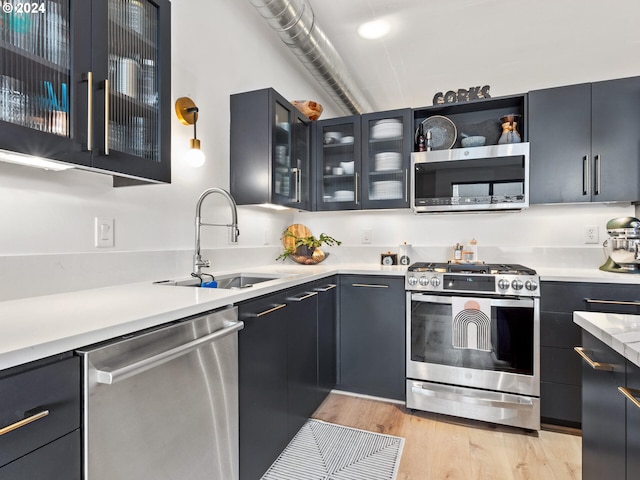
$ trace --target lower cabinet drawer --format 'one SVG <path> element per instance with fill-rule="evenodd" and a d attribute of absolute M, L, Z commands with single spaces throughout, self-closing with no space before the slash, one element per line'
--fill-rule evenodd
<path fill-rule="evenodd" d="M 80 428 L 80 364 L 78 356 L 68 358 L 28 370 L 21 368 L 14 373 L 3 371 L 0 380 L 0 432 L 0 467 Z"/>
<path fill-rule="evenodd" d="M 78 429 L 53 442 L 46 445 L 0 468 L 0 480 L 81 480 L 81 439 L 80 430 Z"/>
<path fill-rule="evenodd" d="M 566 384 L 580 386 L 582 377 L 581 362 L 580 358 L 573 349 L 549 347 L 540 347 L 541 381 L 546 382 Z"/>

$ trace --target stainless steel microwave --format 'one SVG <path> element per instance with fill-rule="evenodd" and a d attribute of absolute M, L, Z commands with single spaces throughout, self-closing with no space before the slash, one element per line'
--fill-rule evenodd
<path fill-rule="evenodd" d="M 411 160 L 412 171 L 411 186 L 411 207 L 416 213 L 431 212 L 517 210 L 529 207 L 529 143 L 518 143 L 412 153 Z"/>

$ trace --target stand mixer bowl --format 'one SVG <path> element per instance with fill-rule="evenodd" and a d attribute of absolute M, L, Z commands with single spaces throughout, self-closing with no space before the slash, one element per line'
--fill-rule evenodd
<path fill-rule="evenodd" d="M 624 217 L 610 220 L 607 224 L 607 230 L 610 236 L 603 244 L 604 250 L 609 259 L 600 268 L 601 270 L 619 272 L 627 272 L 640 273 L 640 220 L 633 217 Z"/>

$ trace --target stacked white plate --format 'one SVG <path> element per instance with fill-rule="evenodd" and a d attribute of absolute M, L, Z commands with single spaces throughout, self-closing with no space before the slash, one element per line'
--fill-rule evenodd
<path fill-rule="evenodd" d="M 401 137 L 402 135 L 403 126 L 400 120 L 396 119 L 384 119 L 376 122 L 371 129 L 370 133 L 371 135 L 371 139 L 381 140 L 384 139 L 393 139 Z"/>
<path fill-rule="evenodd" d="M 287 147 L 283 145 L 277 145 L 275 148 L 275 159 L 277 164 L 282 165 L 288 165 L 288 158 L 286 154 L 287 152 Z"/>
<path fill-rule="evenodd" d="M 353 201 L 355 197 L 354 191 L 350 190 L 340 190 L 336 191 L 333 197 L 334 201 Z"/>
<path fill-rule="evenodd" d="M 383 200 L 398 199 L 402 198 L 402 188 L 403 182 L 398 180 L 389 180 L 387 181 L 382 181 L 372 182 L 371 186 L 371 190 L 369 198 L 372 200 Z"/>
<path fill-rule="evenodd" d="M 401 166 L 401 154 L 398 152 L 382 152 L 375 155 L 374 160 L 374 171 L 378 172 L 385 171 L 389 171 L 400 170 Z"/>

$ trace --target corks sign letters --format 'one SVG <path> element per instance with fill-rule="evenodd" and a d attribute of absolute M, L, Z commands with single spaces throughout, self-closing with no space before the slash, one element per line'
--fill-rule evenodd
<path fill-rule="evenodd" d="M 433 105 L 437 105 L 457 103 L 466 102 L 472 100 L 491 98 L 490 93 L 490 86 L 487 85 L 482 87 L 478 86 L 467 89 L 459 89 L 455 91 L 450 90 L 445 93 L 437 92 L 433 98 Z"/>

